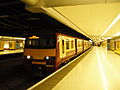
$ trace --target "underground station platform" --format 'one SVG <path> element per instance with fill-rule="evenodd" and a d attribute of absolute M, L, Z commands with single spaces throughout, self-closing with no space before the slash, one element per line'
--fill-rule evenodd
<path fill-rule="evenodd" d="M 120 0 L 11 0 L 1 0 L 0 7 L 0 51 L 0 90 L 61 90 L 120 90 Z M 38 71 L 42 77 L 32 77 L 32 73 L 36 72 Z M 48 76 L 45 74 L 53 70 L 53 73 Z M 29 73 L 24 69 L 28 69 Z M 67 58 L 71 56 L 73 58 Z"/>
<path fill-rule="evenodd" d="M 85 53 L 84 53 L 68 64 L 44 79 L 26 90 L 119 90 L 120 88 L 120 69 L 120 59 L 119 61 L 120 56 L 112 51 L 106 50 L 105 48 L 101 47 L 94 46 L 93 48 Z"/>

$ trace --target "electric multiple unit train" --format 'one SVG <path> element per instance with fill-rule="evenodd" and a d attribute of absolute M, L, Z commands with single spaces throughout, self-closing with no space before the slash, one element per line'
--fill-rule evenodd
<path fill-rule="evenodd" d="M 67 35 L 59 33 L 56 33 L 52 34 L 42 34 L 38 36 L 33 36 L 26 39 L 25 47 L 24 51 L 24 55 L 25 69 L 26 67 L 28 71 L 39 72 L 41 71 L 45 73 L 46 72 L 50 74 L 51 73 L 55 71 L 61 67 L 61 65 L 67 62 L 69 62 L 70 59 L 83 52 L 90 48 L 92 45 L 92 44 L 89 40 L 85 40 L 74 37 Z"/>

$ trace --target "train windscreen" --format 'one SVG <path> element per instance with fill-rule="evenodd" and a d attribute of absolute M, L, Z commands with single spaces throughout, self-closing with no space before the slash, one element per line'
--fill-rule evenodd
<path fill-rule="evenodd" d="M 42 35 L 38 38 L 33 39 L 35 38 L 32 39 L 26 39 L 26 41 L 25 48 L 29 48 L 38 49 L 51 49 L 56 48 L 56 35 Z"/>

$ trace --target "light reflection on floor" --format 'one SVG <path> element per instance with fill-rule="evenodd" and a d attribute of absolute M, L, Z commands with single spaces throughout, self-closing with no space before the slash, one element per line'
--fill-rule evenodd
<path fill-rule="evenodd" d="M 120 90 L 120 55 L 115 54 L 113 51 L 108 51 L 105 49 L 101 47 L 94 47 L 93 49 L 73 70 L 60 81 L 52 90 Z"/>
<path fill-rule="evenodd" d="M 22 53 L 23 51 L 23 49 L 17 49 L 15 50 L 8 50 L 0 51 L 0 55 L 3 55 L 16 53 Z"/>

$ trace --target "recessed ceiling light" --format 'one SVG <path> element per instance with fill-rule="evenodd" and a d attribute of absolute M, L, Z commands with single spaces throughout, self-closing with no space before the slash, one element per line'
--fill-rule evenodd
<path fill-rule="evenodd" d="M 108 40 L 106 39 L 111 39 L 113 37 L 108 37 L 104 39 Z"/>
<path fill-rule="evenodd" d="M 105 35 L 111 28 L 120 18 L 120 14 L 118 14 L 118 15 L 108 27 L 103 33 L 101 36 Z"/>

